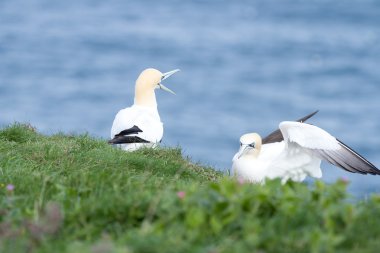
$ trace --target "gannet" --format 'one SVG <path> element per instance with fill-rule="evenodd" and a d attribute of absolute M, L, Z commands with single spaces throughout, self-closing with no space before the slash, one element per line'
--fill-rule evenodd
<path fill-rule="evenodd" d="M 324 130 L 316 126 L 301 122 L 289 121 L 284 121 L 279 124 L 279 130 L 269 135 L 275 138 L 270 139 L 266 138 L 262 139 L 257 133 L 250 133 L 242 135 L 240 139 L 240 148 L 233 158 L 232 171 L 232 175 L 236 176 L 240 179 L 256 183 L 264 183 L 266 179 L 280 178 L 283 184 L 288 180 L 300 182 L 304 180 L 307 176 L 318 178 L 322 178 L 322 172 L 320 167 L 322 159 L 347 171 L 354 173 L 380 175 L 380 170 L 362 156 L 342 142 L 334 137 Z"/>
<path fill-rule="evenodd" d="M 171 93 L 176 94 L 171 90 L 160 83 L 175 73 L 179 71 L 179 69 L 177 69 L 164 73 L 152 68 L 148 68 L 142 72 L 136 80 L 135 91 L 134 104 L 130 107 L 120 110 L 116 115 L 111 130 L 111 137 L 110 144 L 114 144 L 127 151 L 133 151 L 143 146 L 153 147 L 160 142 L 163 136 L 163 124 L 161 121 L 157 108 L 157 104 L 154 90 L 158 88 Z"/>

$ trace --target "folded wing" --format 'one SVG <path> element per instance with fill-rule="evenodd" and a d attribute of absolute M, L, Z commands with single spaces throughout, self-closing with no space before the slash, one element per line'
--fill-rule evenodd
<path fill-rule="evenodd" d="M 108 141 L 108 143 L 113 144 L 119 144 L 138 143 L 149 143 L 149 141 L 143 139 L 138 136 L 135 135 L 143 131 L 140 128 L 134 125 L 134 126 L 128 129 L 126 129 L 117 134 L 116 134 L 114 138 Z"/>

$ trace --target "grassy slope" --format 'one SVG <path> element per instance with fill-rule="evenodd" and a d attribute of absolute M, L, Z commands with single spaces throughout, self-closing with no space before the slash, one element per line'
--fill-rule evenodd
<path fill-rule="evenodd" d="M 378 252 L 380 245 L 380 198 L 375 196 L 364 202 L 350 203 L 347 199 L 345 182 L 338 182 L 330 187 L 318 181 L 312 188 L 302 184 L 289 183 L 283 186 L 277 181 L 270 182 L 264 186 L 240 184 L 208 168 L 193 164 L 187 159 L 183 159 L 179 149 L 147 149 L 132 153 L 128 153 L 112 148 L 104 142 L 85 135 L 81 136 L 54 135 L 49 137 L 38 134 L 32 127 L 16 124 L 0 131 L 0 252 L 239 252 L 345 252 Z M 6 184 L 13 184 L 15 188 L 12 192 L 6 189 Z M 184 192 L 185 197 L 179 197 L 177 192 Z"/>

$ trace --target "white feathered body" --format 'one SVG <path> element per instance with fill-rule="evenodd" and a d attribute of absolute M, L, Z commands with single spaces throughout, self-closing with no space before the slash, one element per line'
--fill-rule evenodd
<path fill-rule="evenodd" d="M 232 169 L 233 174 L 246 180 L 257 183 L 263 183 L 267 177 L 268 179 L 281 178 L 285 182 L 289 179 L 294 181 L 301 182 L 309 175 L 316 178 L 320 178 L 322 174 L 320 167 L 321 160 L 308 153 L 303 152 L 301 148 L 294 147 L 290 153 L 288 149 L 285 149 L 285 142 L 276 142 L 278 143 L 264 144 L 258 157 L 244 156 L 237 160 L 237 155 L 234 156 Z"/>
<path fill-rule="evenodd" d="M 111 129 L 111 139 L 113 138 L 122 131 L 136 126 L 143 131 L 132 135 L 140 137 L 140 138 L 150 142 L 151 143 L 141 143 L 121 144 L 117 144 L 121 149 L 128 151 L 132 151 L 144 146 L 153 147 L 156 143 L 160 142 L 163 136 L 163 123 L 161 122 L 159 114 L 156 107 L 142 106 L 134 104 L 133 106 L 120 110 L 116 115 Z"/>
<path fill-rule="evenodd" d="M 320 166 L 321 162 L 321 158 L 312 151 L 315 150 L 337 150 L 341 148 L 336 139 L 324 130 L 312 125 L 296 122 L 280 122 L 279 126 L 285 141 L 261 145 L 261 150 L 257 157 L 250 155 L 243 155 L 239 157 L 241 153 L 240 151 L 233 157 L 232 173 L 233 175 L 252 182 L 263 183 L 267 179 L 281 178 L 283 183 L 288 180 L 303 181 L 308 176 L 316 178 L 322 177 L 322 172 Z"/>

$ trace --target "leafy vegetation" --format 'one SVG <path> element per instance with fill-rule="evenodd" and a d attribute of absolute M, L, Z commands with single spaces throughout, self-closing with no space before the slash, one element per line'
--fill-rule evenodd
<path fill-rule="evenodd" d="M 109 146 L 105 141 L 95 139 L 87 135 L 73 136 L 59 134 L 51 136 L 40 135 L 32 126 L 16 124 L 0 130 L 0 252 L 87 252 L 91 253 L 112 252 L 310 252 L 378 252 L 380 245 L 380 196 L 373 196 L 367 200 L 351 201 L 346 192 L 346 182 L 340 180 L 331 186 L 318 181 L 312 186 L 296 183 L 282 184 L 277 180 L 269 182 L 263 186 L 239 182 L 211 169 L 193 163 L 188 159 L 183 159 L 180 148 L 143 149 L 132 153 L 127 153 Z"/>

